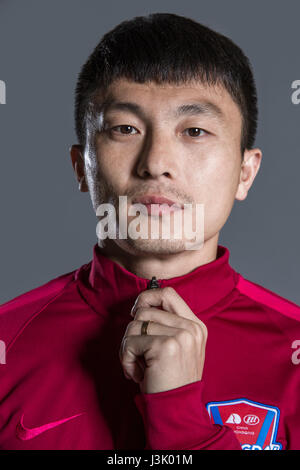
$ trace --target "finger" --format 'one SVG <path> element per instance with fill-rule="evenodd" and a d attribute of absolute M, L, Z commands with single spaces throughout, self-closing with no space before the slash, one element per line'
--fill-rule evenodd
<path fill-rule="evenodd" d="M 150 321 L 155 323 L 169 328 L 171 327 L 173 331 L 173 335 L 184 332 L 189 332 L 197 341 L 202 342 L 206 342 L 208 334 L 206 325 L 200 321 L 196 321 L 185 318 L 166 311 L 163 311 L 154 307 L 147 308 L 143 307 L 138 307 L 133 322 L 130 322 L 127 326 L 127 331 L 130 331 L 135 322 L 139 322 Z M 135 329 L 132 331 L 136 331 L 136 326 Z M 155 332 L 151 333 L 155 335 Z M 149 331 L 149 327 L 152 323 L 148 327 Z"/>
<path fill-rule="evenodd" d="M 156 322 L 151 319 L 148 325 L 147 330 L 147 335 L 157 335 L 174 336 L 183 329 L 172 326 L 169 326 Z M 127 325 L 127 328 L 124 336 L 132 336 L 141 335 L 142 326 L 144 322 L 149 320 L 138 321 L 140 320 L 134 320 Z M 170 315 L 175 316 L 172 314 L 168 314 Z"/>
<path fill-rule="evenodd" d="M 171 312 L 177 315 L 197 322 L 202 323 L 189 307 L 179 294 L 171 287 L 166 287 L 164 288 L 159 288 L 146 290 L 140 293 L 136 300 L 131 312 L 133 315 L 138 307 L 161 307 L 163 310 Z"/>
<path fill-rule="evenodd" d="M 138 307 L 134 316 L 134 320 L 139 321 L 152 321 L 163 325 L 168 326 L 175 328 L 190 329 L 188 330 L 194 331 L 195 324 L 199 329 L 199 324 L 194 322 L 192 323 L 185 318 L 174 314 L 167 311 L 164 311 L 155 307 L 149 307 L 151 308 L 143 307 Z M 127 327 L 131 324 L 129 323 Z"/>
<path fill-rule="evenodd" d="M 125 336 L 122 341 L 120 353 L 120 360 L 125 373 L 129 376 L 136 382 L 143 380 L 144 375 L 144 371 L 142 371 L 141 360 L 140 356 L 144 356 L 144 363 L 146 368 L 156 356 L 156 351 L 160 348 L 156 345 L 161 343 L 161 341 L 167 337 L 163 336 L 139 336 Z"/>

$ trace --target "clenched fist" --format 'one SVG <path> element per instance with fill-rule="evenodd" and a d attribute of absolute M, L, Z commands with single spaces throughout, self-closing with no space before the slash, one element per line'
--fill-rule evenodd
<path fill-rule="evenodd" d="M 119 356 L 126 377 L 140 384 L 140 390 L 144 393 L 156 393 L 176 388 L 197 381 L 201 380 L 205 357 L 205 349 L 207 337 L 207 329 L 204 323 L 198 319 L 185 302 L 171 286 L 143 291 L 137 298 L 131 312 L 134 319 L 128 325 L 120 347 Z M 147 335 L 141 335 L 142 322 L 151 320 L 148 326 Z"/>

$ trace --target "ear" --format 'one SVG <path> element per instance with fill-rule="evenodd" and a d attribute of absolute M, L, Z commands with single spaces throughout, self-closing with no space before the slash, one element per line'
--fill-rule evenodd
<path fill-rule="evenodd" d="M 260 167 L 262 157 L 262 153 L 260 149 L 257 148 L 249 150 L 245 150 L 240 172 L 240 179 L 236 194 L 235 199 L 242 200 L 246 199 L 249 190 L 257 174 Z"/>
<path fill-rule="evenodd" d="M 82 192 L 88 192 L 89 190 L 85 177 L 84 168 L 84 153 L 83 146 L 78 144 L 75 144 L 70 147 L 70 154 L 73 168 L 75 172 L 77 180 L 79 184 L 79 190 Z"/>

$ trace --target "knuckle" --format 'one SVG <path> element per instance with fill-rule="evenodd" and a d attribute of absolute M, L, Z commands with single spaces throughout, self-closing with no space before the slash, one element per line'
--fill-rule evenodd
<path fill-rule="evenodd" d="M 123 339 L 122 344 L 122 348 L 123 354 L 125 354 L 128 348 L 129 338 L 130 340 L 129 336 L 125 336 Z"/>
<path fill-rule="evenodd" d="M 128 361 L 128 357 L 127 350 L 126 346 L 124 346 L 123 351 L 120 357 L 120 361 L 123 367 L 125 367 Z"/>
<path fill-rule="evenodd" d="M 129 322 L 126 329 L 124 341 L 125 343 L 126 336 L 131 335 L 134 330 L 135 325 L 136 321 L 134 320 L 133 320 Z"/>
<path fill-rule="evenodd" d="M 136 302 L 138 303 L 143 300 L 144 300 L 145 295 L 147 298 L 147 295 L 148 291 L 146 290 L 144 291 L 142 291 L 138 296 Z"/>
<path fill-rule="evenodd" d="M 178 334 L 178 340 L 181 341 L 179 342 L 185 346 L 183 347 L 192 347 L 195 343 L 195 336 L 191 331 L 187 330 L 181 330 Z"/>
<path fill-rule="evenodd" d="M 192 330 L 195 336 L 199 341 L 206 342 L 208 334 L 207 328 L 205 324 L 203 322 L 199 323 L 193 322 L 192 326 Z"/>
<path fill-rule="evenodd" d="M 201 330 L 200 329 L 200 325 L 194 321 L 192 321 L 190 327 L 191 327 L 191 331 L 197 338 L 198 336 L 199 335 Z"/>
<path fill-rule="evenodd" d="M 145 307 L 138 307 L 135 314 L 135 320 L 140 320 L 138 321 L 145 319 Z"/>
<path fill-rule="evenodd" d="M 201 325 L 198 324 L 194 322 L 193 323 L 192 327 L 193 333 L 198 340 L 202 340 L 203 338 L 203 331 Z"/>
<path fill-rule="evenodd" d="M 158 337 L 152 337 L 151 343 L 151 347 L 149 348 L 145 354 L 145 359 L 147 356 L 147 363 L 148 363 L 152 360 L 153 360 L 161 354 L 162 346 L 162 342 L 160 338 Z"/>
<path fill-rule="evenodd" d="M 164 349 L 165 353 L 171 356 L 173 356 L 177 354 L 179 349 L 179 345 L 178 342 L 175 337 L 167 337 L 164 343 Z"/>
<path fill-rule="evenodd" d="M 122 364 L 123 362 L 124 354 L 125 350 L 124 352 L 125 342 L 126 338 L 125 337 L 122 341 L 119 351 L 119 359 Z"/>
<path fill-rule="evenodd" d="M 164 288 L 162 294 L 164 295 L 162 296 L 168 297 L 172 296 L 174 293 L 174 288 L 170 287 L 172 286 L 168 286 Z"/>
<path fill-rule="evenodd" d="M 206 342 L 208 335 L 208 330 L 205 324 L 203 322 L 201 326 L 200 325 L 203 340 Z"/>

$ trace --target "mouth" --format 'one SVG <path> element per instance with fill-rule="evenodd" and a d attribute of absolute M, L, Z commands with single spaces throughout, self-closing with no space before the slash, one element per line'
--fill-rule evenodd
<path fill-rule="evenodd" d="M 138 204 L 136 203 L 142 204 L 146 207 L 148 214 L 153 215 L 158 215 L 167 214 L 183 209 L 183 205 L 177 201 L 173 201 L 165 197 L 156 195 L 147 195 L 137 198 L 132 201 L 133 204 Z"/>

